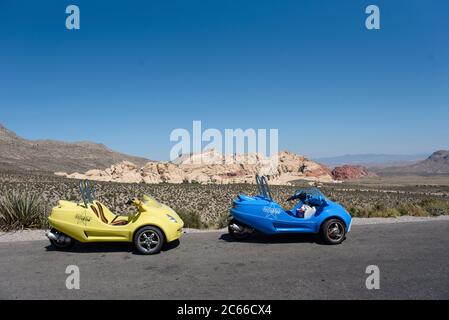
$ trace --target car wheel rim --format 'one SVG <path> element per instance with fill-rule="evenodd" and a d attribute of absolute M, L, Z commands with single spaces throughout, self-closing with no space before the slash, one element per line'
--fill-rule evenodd
<path fill-rule="evenodd" d="M 334 241 L 338 241 L 341 240 L 344 235 L 344 229 L 343 225 L 339 222 L 333 222 L 328 226 L 328 230 L 327 230 L 329 238 Z"/>
<path fill-rule="evenodd" d="M 154 250 L 158 246 L 160 242 L 160 238 L 158 234 L 156 232 L 152 231 L 145 231 L 140 235 L 138 240 L 140 248 L 146 252 L 150 252 Z"/>

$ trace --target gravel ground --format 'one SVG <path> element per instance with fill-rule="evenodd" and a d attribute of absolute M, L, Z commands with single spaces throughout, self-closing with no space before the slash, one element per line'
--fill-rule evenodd
<path fill-rule="evenodd" d="M 404 216 L 394 218 L 353 218 L 353 226 L 360 225 L 384 224 L 399 223 L 416 222 L 439 221 L 449 221 L 449 216 L 429 217 L 422 217 Z M 4 232 L 0 232 L 0 242 L 31 241 L 37 241 L 46 240 L 45 231 L 47 230 L 17 230 L 19 231 Z M 206 230 L 200 230 L 196 229 L 184 228 L 184 233 L 194 233 L 217 232 L 223 232 L 227 229 L 222 229 L 218 230 L 214 229 Z"/>

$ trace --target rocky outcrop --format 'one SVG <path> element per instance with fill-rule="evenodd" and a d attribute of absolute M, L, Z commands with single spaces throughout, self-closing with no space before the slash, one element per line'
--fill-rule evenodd
<path fill-rule="evenodd" d="M 344 166 L 335 167 L 332 171 L 331 173 L 334 179 L 340 181 L 350 180 L 357 179 L 364 177 L 371 177 L 376 176 L 376 174 L 372 172 L 371 172 L 366 168 L 362 166 L 356 165 L 342 165 Z"/>
<path fill-rule="evenodd" d="M 235 156 L 223 156 L 212 150 L 201 154 L 197 154 L 186 157 L 181 157 L 174 162 L 160 162 L 152 161 L 147 163 L 141 168 L 128 161 L 121 162 L 105 170 L 90 170 L 83 174 L 78 173 L 66 174 L 60 172 L 56 174 L 77 179 L 86 179 L 101 181 L 111 181 L 129 183 L 179 183 L 222 184 L 253 183 L 255 174 L 268 176 L 271 184 L 278 184 L 283 185 L 288 184 L 295 180 L 304 180 L 324 182 L 332 182 L 333 178 L 327 168 L 302 156 L 286 151 L 278 153 L 277 157 L 266 158 L 259 154 L 254 154 Z"/>

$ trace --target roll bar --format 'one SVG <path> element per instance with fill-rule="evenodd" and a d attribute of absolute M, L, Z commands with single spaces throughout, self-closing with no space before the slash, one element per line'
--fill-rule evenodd
<path fill-rule="evenodd" d="M 95 191 L 93 187 L 89 187 L 89 183 L 87 179 L 83 180 L 79 180 L 79 189 L 84 203 L 87 208 L 88 206 L 88 204 L 93 202 L 96 198 L 95 193 Z"/>
<path fill-rule="evenodd" d="M 258 189 L 259 194 L 265 198 L 272 200 L 272 197 L 271 192 L 269 188 L 267 178 L 264 176 L 262 176 L 256 175 L 256 182 Z"/>

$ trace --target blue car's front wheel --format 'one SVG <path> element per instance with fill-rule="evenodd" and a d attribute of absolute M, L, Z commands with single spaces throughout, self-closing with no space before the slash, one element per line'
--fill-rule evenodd
<path fill-rule="evenodd" d="M 321 235 L 323 240 L 328 244 L 340 244 L 345 238 L 346 234 L 346 230 L 344 222 L 342 220 L 334 218 L 335 219 L 330 219 L 324 222 L 321 226 Z"/>

